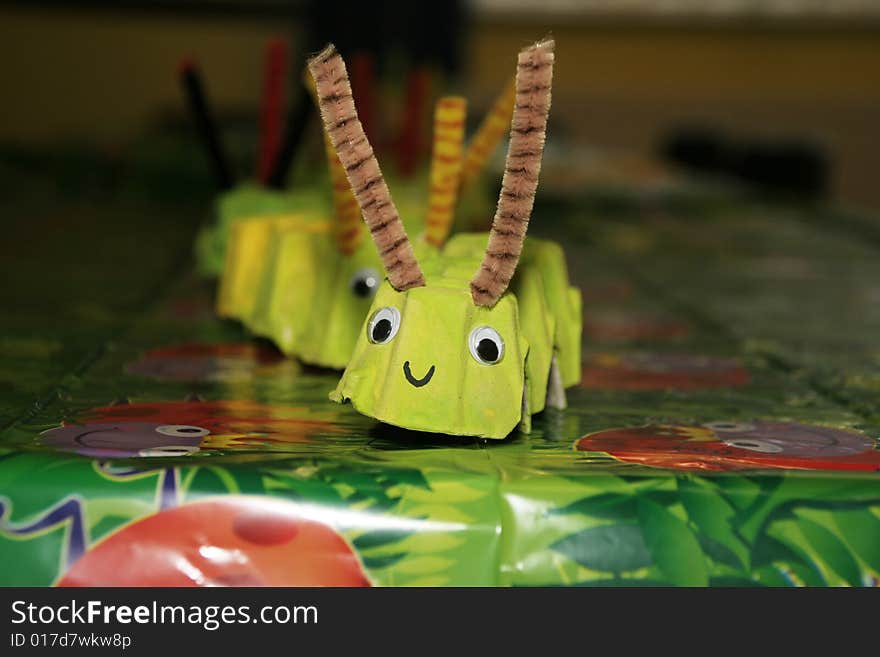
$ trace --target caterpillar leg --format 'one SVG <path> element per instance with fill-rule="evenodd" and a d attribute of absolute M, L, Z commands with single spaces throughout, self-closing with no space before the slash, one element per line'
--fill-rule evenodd
<path fill-rule="evenodd" d="M 531 427 L 531 414 L 529 400 L 529 381 L 528 376 L 526 376 L 523 389 L 521 419 L 519 425 L 519 430 L 523 433 L 530 433 Z"/>
<path fill-rule="evenodd" d="M 558 365 L 556 355 L 554 355 L 551 361 L 547 390 L 546 407 L 550 407 L 562 410 L 567 407 L 567 400 L 561 371 Z"/>

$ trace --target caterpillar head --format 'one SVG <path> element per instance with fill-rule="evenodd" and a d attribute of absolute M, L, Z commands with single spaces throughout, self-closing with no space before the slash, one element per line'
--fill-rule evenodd
<path fill-rule="evenodd" d="M 387 281 L 382 283 L 363 326 L 352 358 L 332 398 L 337 401 L 350 400 L 359 412 L 387 423 L 413 430 L 501 438 L 505 437 L 520 421 L 523 396 L 525 359 L 528 347 L 519 329 L 517 300 L 513 295 L 504 295 L 492 308 L 476 305 L 465 285 L 450 287 L 432 283 L 433 263 L 426 262 L 427 285 L 397 292 Z"/>

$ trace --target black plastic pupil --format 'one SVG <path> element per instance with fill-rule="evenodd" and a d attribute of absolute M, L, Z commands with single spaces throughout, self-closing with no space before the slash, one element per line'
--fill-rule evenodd
<path fill-rule="evenodd" d="M 187 428 L 178 428 L 177 431 L 181 433 L 199 433 L 201 430 L 197 428 L 191 427 Z"/>
<path fill-rule="evenodd" d="M 389 338 L 392 330 L 392 324 L 388 319 L 382 318 L 374 326 L 372 331 L 373 339 L 377 342 L 383 342 Z"/>
<path fill-rule="evenodd" d="M 368 283 L 366 278 L 359 278 L 352 284 L 352 289 L 355 295 L 364 298 L 370 296 L 372 291 L 372 287 Z"/>
<path fill-rule="evenodd" d="M 477 345 L 477 352 L 481 359 L 487 362 L 494 362 L 498 359 L 499 355 L 498 347 L 494 341 L 487 338 L 482 338 Z"/>

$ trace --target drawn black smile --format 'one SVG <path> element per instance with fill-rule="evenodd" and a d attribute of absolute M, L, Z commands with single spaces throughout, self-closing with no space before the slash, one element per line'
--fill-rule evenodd
<path fill-rule="evenodd" d="M 408 382 L 415 387 L 421 387 L 427 384 L 433 376 L 435 371 L 435 366 L 432 365 L 425 376 L 420 379 L 416 379 L 412 374 L 410 367 L 410 362 L 406 361 L 403 366 L 403 371 Z"/>

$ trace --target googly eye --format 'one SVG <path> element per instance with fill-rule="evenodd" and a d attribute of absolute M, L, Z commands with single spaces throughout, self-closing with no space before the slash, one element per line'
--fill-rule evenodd
<path fill-rule="evenodd" d="M 504 341 L 496 330 L 488 326 L 481 326 L 472 330 L 469 336 L 468 342 L 471 355 L 478 362 L 485 365 L 493 365 L 497 363 L 502 359 L 504 352 Z"/>
<path fill-rule="evenodd" d="M 161 425 L 156 428 L 155 431 L 163 435 L 174 437 L 185 437 L 189 438 L 194 437 L 202 437 L 207 435 L 211 432 L 204 428 L 188 425 Z"/>
<path fill-rule="evenodd" d="M 351 290 L 355 296 L 366 299 L 374 296 L 381 281 L 379 273 L 374 268 L 361 268 L 355 272 L 350 281 L 349 285 Z"/>
<path fill-rule="evenodd" d="M 391 307 L 383 307 L 374 313 L 371 317 L 368 324 L 368 337 L 370 341 L 375 344 L 384 344 L 390 342 L 396 335 L 400 326 L 401 318 L 400 313 L 397 308 Z"/>
<path fill-rule="evenodd" d="M 732 447 L 762 453 L 778 453 L 784 451 L 780 445 L 770 442 L 762 440 L 747 438 L 736 438 L 729 440 L 725 440 L 724 443 Z"/>
<path fill-rule="evenodd" d="M 169 445 L 143 449 L 138 452 L 139 457 L 172 457 L 189 455 L 200 451 L 197 446 L 181 446 Z"/>
<path fill-rule="evenodd" d="M 731 421 L 715 421 L 703 425 L 704 427 L 716 432 L 745 432 L 752 431 L 756 428 L 755 425 L 748 423 L 739 423 Z"/>

